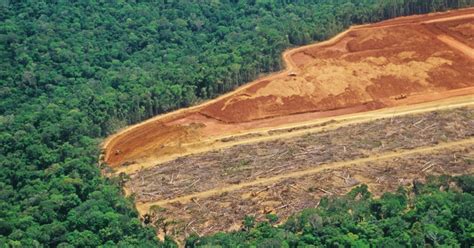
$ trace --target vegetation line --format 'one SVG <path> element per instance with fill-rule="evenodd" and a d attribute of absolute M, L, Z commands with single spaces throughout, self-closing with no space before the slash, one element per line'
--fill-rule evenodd
<path fill-rule="evenodd" d="M 291 58 L 293 54 L 309 49 L 319 47 L 331 45 L 336 43 L 348 33 L 358 29 L 364 29 L 368 26 L 365 24 L 363 25 L 354 25 L 352 26 L 328 40 L 288 49 L 281 54 L 284 65 L 284 69 L 273 73 L 267 76 L 261 77 L 253 81 L 247 83 L 241 86 L 236 89 L 204 102 L 198 105 L 182 108 L 178 110 L 163 114 L 154 117 L 139 123 L 126 127 L 112 135 L 103 141 L 102 146 L 105 149 L 117 138 L 127 133 L 148 123 L 161 120 L 165 120 L 174 116 L 178 116 L 190 112 L 201 109 L 204 107 L 221 100 L 240 91 L 247 89 L 262 81 L 271 80 L 276 77 L 287 74 L 298 68 Z M 446 18 L 441 17 L 422 23 L 433 23 L 441 21 L 446 21 L 452 19 L 458 19 L 471 18 L 474 14 L 467 14 L 459 16 Z M 397 24 L 393 25 L 381 26 L 378 28 L 384 28 L 388 26 L 394 26 L 405 25 L 403 24 Z"/>
<path fill-rule="evenodd" d="M 285 75 L 291 71 L 297 68 L 295 63 L 291 59 L 291 55 L 300 51 L 310 48 L 323 46 L 328 45 L 335 43 L 341 39 L 344 35 L 360 26 L 352 26 L 345 31 L 340 33 L 332 38 L 328 40 L 290 49 L 283 52 L 281 56 L 285 65 L 285 69 L 272 73 L 267 76 L 259 78 L 251 82 L 246 83 L 245 85 L 241 86 L 236 89 L 212 99 L 208 100 L 201 104 L 189 107 L 184 108 L 157 116 L 139 123 L 129 126 L 114 134 L 105 139 L 101 146 L 106 150 L 115 139 L 142 126 L 151 122 L 162 120 L 166 120 L 168 118 L 175 117 L 190 112 L 201 109 L 204 107 L 221 100 L 240 91 L 247 89 L 260 82 L 266 80 L 270 80 L 281 75 Z M 362 27 L 363 25 L 359 25 Z"/>

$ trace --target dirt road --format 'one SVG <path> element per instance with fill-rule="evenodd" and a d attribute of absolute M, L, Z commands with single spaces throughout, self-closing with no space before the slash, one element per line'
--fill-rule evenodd
<path fill-rule="evenodd" d="M 433 34 L 428 27 L 452 21 L 463 23 L 471 20 L 474 14 L 474 8 L 450 12 L 400 18 L 370 25 L 355 26 L 327 41 L 297 48 L 283 52 L 283 59 L 286 64 L 286 70 L 259 79 L 222 96 L 199 105 L 159 116 L 127 128 L 108 138 L 103 145 L 105 153 L 104 160 L 118 172 L 130 173 L 182 156 L 243 143 L 280 137 L 267 133 L 274 129 L 319 124 L 329 121 L 337 121 L 324 128 L 329 128 L 356 120 L 366 121 L 396 113 L 400 114 L 429 109 L 441 104 L 445 107 L 471 104 L 474 93 L 474 78 L 472 50 L 458 35 L 455 39 L 447 34 Z M 221 142 L 226 138 L 245 135 L 249 138 L 228 142 Z M 298 132 L 318 130 L 314 128 Z M 297 76 L 288 76 L 293 71 Z M 441 99 L 453 98 L 446 101 Z"/>
<path fill-rule="evenodd" d="M 206 152 L 206 151 L 224 149 L 236 145 L 247 144 L 300 136 L 308 133 L 312 133 L 339 128 L 345 126 L 372 121 L 384 118 L 393 118 L 399 116 L 423 113 L 440 110 L 444 110 L 470 106 L 474 106 L 474 97 L 470 96 L 463 96 L 420 104 L 395 107 L 360 113 L 329 117 L 293 124 L 289 124 L 276 127 L 262 128 L 254 130 L 250 133 L 239 133 L 240 137 L 252 133 L 251 137 L 223 142 L 223 140 L 232 140 L 236 135 L 228 135 L 212 137 L 200 140 L 195 144 L 192 143 L 182 149 L 184 151 L 179 154 L 173 154 L 131 165 L 116 168 L 115 173 L 122 173 L 131 174 L 141 170 L 155 166 L 178 158 L 184 156 Z M 288 132 L 282 132 L 288 129 L 299 129 L 299 130 Z"/>
<path fill-rule="evenodd" d="M 448 45 L 460 51 L 471 58 L 472 59 L 474 59 L 474 49 L 468 46 L 449 36 L 445 35 L 441 35 L 437 36 L 438 39 Z"/>

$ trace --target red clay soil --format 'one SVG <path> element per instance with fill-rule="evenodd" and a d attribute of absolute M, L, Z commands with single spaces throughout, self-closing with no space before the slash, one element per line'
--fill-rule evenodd
<path fill-rule="evenodd" d="M 446 34 L 447 34 L 452 37 L 471 47 L 474 47 L 474 18 L 469 21 L 470 20 L 457 20 L 448 22 L 438 23 L 434 24 L 434 26 L 441 30 Z"/>
<path fill-rule="evenodd" d="M 404 17 L 373 24 L 354 27 L 327 42 L 305 46 L 287 51 L 282 55 L 288 67 L 285 71 L 262 78 L 221 97 L 203 104 L 155 118 L 139 125 L 129 128 L 110 138 L 105 144 L 105 162 L 113 167 L 136 162 L 150 156 L 155 157 L 166 154 L 179 153 L 184 143 L 195 142 L 204 137 L 215 136 L 263 127 L 270 127 L 286 123 L 298 122 L 319 117 L 366 111 L 387 107 L 431 101 L 458 95 L 472 94 L 474 87 L 474 7 L 463 10 L 434 14 Z"/>

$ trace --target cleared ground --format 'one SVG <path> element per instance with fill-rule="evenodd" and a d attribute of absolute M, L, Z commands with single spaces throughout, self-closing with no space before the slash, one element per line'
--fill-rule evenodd
<path fill-rule="evenodd" d="M 245 215 L 253 215 L 262 220 L 267 213 L 274 213 L 284 220 L 290 215 L 304 208 L 316 206 L 321 197 L 341 194 L 362 183 L 368 184 L 371 191 L 377 195 L 386 190 L 395 190 L 400 186 L 410 186 L 414 180 L 423 180 L 429 175 L 474 173 L 474 107 L 468 107 L 445 111 L 441 111 L 383 119 L 370 122 L 345 126 L 337 129 L 317 132 L 286 139 L 234 146 L 230 148 L 187 156 L 132 174 L 125 186 L 129 194 L 134 194 L 139 212 L 143 215 L 150 214 L 163 235 L 163 229 L 177 237 L 183 237 L 192 232 L 204 234 L 238 229 Z"/>
<path fill-rule="evenodd" d="M 148 169 L 142 170 L 133 175 L 131 180 L 126 186 L 131 192 L 136 193 L 136 201 L 143 202 L 170 199 L 205 191 L 216 188 L 221 189 L 231 185 L 287 174 L 297 171 L 303 171 L 324 164 L 355 160 L 393 151 L 410 149 L 466 139 L 474 136 L 474 108 L 464 109 L 427 113 L 414 116 L 406 116 L 393 119 L 383 119 L 367 123 L 346 126 L 332 130 L 308 134 L 298 137 L 235 146 L 225 149 L 187 156 Z"/>
<path fill-rule="evenodd" d="M 402 186 L 410 186 L 414 180 L 424 180 L 428 175 L 474 173 L 474 57 L 472 24 L 474 19 L 474 8 L 444 13 L 400 18 L 375 24 L 354 27 L 328 41 L 289 50 L 282 55 L 288 69 L 250 83 L 230 93 L 200 105 L 163 115 L 123 130 L 105 141 L 103 160 L 111 166 L 110 173 L 124 173 L 125 192 L 135 196 L 137 207 L 145 222 L 156 227 L 160 235 L 166 233 L 182 238 L 191 233 L 205 234 L 239 229 L 244 215 L 254 215 L 261 220 L 266 213 L 276 213 L 283 220 L 301 209 L 317 205 L 321 197 L 342 194 L 364 182 L 376 194 Z"/>
<path fill-rule="evenodd" d="M 281 180 L 271 181 L 266 184 L 253 184 L 230 191 L 224 191 L 219 194 L 212 194 L 205 198 L 195 197 L 191 200 L 174 202 L 160 205 L 154 205 L 149 212 L 155 219 L 162 218 L 163 222 L 156 225 L 161 236 L 166 225 L 167 234 L 182 238 L 192 233 L 197 233 L 201 235 L 211 234 L 220 231 L 232 231 L 241 228 L 242 219 L 247 215 L 255 216 L 259 220 L 265 220 L 265 215 L 269 213 L 277 214 L 283 222 L 291 215 L 304 209 L 317 206 L 321 198 L 325 196 L 341 195 L 346 193 L 355 186 L 365 183 L 369 186 L 369 190 L 377 196 L 388 191 L 395 191 L 401 186 L 411 187 L 414 181 L 424 182 L 427 176 L 445 175 L 446 174 L 455 175 L 474 173 L 474 146 L 472 140 L 469 145 L 454 144 L 449 150 L 442 146 L 440 150 L 432 150 L 428 153 L 398 154 L 404 157 L 391 157 L 374 161 L 350 164 L 344 163 L 334 166 L 321 168 L 319 172 L 309 173 L 303 176 L 283 178 Z"/>
<path fill-rule="evenodd" d="M 463 95 L 472 95 L 474 91 L 474 66 L 472 42 L 473 38 L 472 25 L 474 18 L 474 8 L 463 10 L 431 15 L 400 18 L 376 24 L 353 27 L 329 41 L 311 45 L 287 51 L 282 55 L 288 67 L 285 71 L 260 79 L 231 93 L 201 105 L 167 114 L 127 129 L 108 139 L 104 146 L 104 160 L 111 166 L 123 171 L 122 165 L 132 165 L 136 168 L 148 165 L 166 157 L 172 158 L 188 153 L 205 150 L 209 143 L 202 141 L 219 140 L 224 136 L 253 133 L 256 129 L 273 128 L 290 124 L 296 124 L 330 116 L 335 116 L 432 101 Z"/>

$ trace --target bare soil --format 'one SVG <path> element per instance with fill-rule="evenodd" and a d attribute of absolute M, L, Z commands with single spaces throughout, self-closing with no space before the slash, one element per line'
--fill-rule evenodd
<path fill-rule="evenodd" d="M 167 114 L 126 129 L 111 137 L 104 143 L 104 161 L 113 168 L 131 164 L 139 165 L 145 161 L 150 161 L 163 156 L 178 156 L 187 151 L 185 147 L 190 144 L 197 144 L 203 140 L 226 135 L 252 133 L 255 128 L 269 127 L 311 120 L 323 117 L 363 112 L 383 108 L 400 106 L 437 100 L 460 95 L 472 95 L 474 91 L 474 66 L 472 40 L 472 24 L 474 17 L 474 8 L 435 14 L 399 18 L 370 25 L 356 26 L 328 41 L 302 47 L 287 51 L 282 55 L 287 66 L 287 70 L 255 81 L 230 93 L 201 105 Z M 294 77 L 288 74 L 294 72 Z"/>
<path fill-rule="evenodd" d="M 384 119 L 362 124 L 351 125 L 332 130 L 309 134 L 294 138 L 234 146 L 227 149 L 218 150 L 184 157 L 143 170 L 131 175 L 131 179 L 126 185 L 129 191 L 135 194 L 136 202 L 146 202 L 176 198 L 182 196 L 255 180 L 303 170 L 323 164 L 354 160 L 392 151 L 410 150 L 419 147 L 435 145 L 439 143 L 451 142 L 474 137 L 474 108 L 462 108 L 452 111 L 434 112 L 411 116 L 406 116 L 393 119 Z"/>
<path fill-rule="evenodd" d="M 472 48 L 474 48 L 474 18 L 466 20 L 457 20 L 435 24 L 436 27 L 446 34 L 458 40 Z"/>
<path fill-rule="evenodd" d="M 155 226 L 161 235 L 165 231 L 181 240 L 191 233 L 206 234 L 239 229 L 244 215 L 254 215 L 261 221 L 267 213 L 276 213 L 283 221 L 289 216 L 305 208 L 317 206 L 321 197 L 343 194 L 361 183 L 367 184 L 376 196 L 387 190 L 394 190 L 400 186 L 410 187 L 414 180 L 424 180 L 426 176 L 443 174 L 454 175 L 474 172 L 474 107 L 465 107 L 446 111 L 439 111 L 381 119 L 370 122 L 348 125 L 335 129 L 323 130 L 327 126 L 333 123 L 324 123 L 320 125 L 321 131 L 291 138 L 233 146 L 228 148 L 182 157 L 172 161 L 131 174 L 125 186 L 127 192 L 134 195 L 139 212 L 144 216 L 148 213 L 155 221 Z M 277 130 L 279 134 L 297 132 L 302 127 Z"/>

